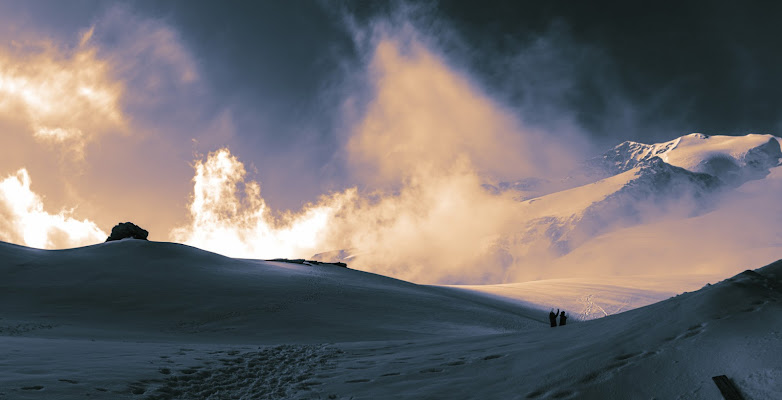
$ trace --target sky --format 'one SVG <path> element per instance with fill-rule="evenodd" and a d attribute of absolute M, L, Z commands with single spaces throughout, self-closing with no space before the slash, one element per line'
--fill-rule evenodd
<path fill-rule="evenodd" d="M 782 97 L 778 96 L 780 55 L 775 42 L 779 6 L 752 7 L 704 2 L 639 7 L 620 2 L 445 1 L 429 3 L 337 1 L 258 2 L 170 1 L 0 1 L 0 240 L 42 248 L 64 248 L 101 242 L 116 222 L 131 221 L 149 230 L 151 240 L 184 242 L 242 257 L 308 257 L 311 252 L 383 242 L 393 249 L 412 241 L 429 244 L 404 254 L 415 259 L 427 252 L 458 253 L 449 243 L 474 243 L 505 224 L 501 211 L 508 207 L 476 189 L 483 183 L 562 175 L 581 161 L 625 140 L 658 143 L 693 132 L 716 134 L 779 133 Z"/>

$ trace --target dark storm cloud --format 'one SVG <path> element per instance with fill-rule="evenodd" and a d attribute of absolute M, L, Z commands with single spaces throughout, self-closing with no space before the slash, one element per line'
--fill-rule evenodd
<path fill-rule="evenodd" d="M 479 81 L 519 105 L 519 112 L 545 123 L 546 114 L 560 108 L 571 112 L 585 131 L 609 144 L 615 140 L 659 141 L 693 131 L 729 134 L 753 132 L 773 133 L 778 129 L 781 100 L 776 91 L 781 82 L 776 70 L 782 63 L 782 54 L 777 49 L 776 22 L 782 13 L 779 5 L 749 6 L 737 3 L 693 2 L 639 5 L 617 2 L 453 1 L 418 6 L 421 25 L 447 27 L 453 40 L 439 39 L 449 53 L 464 62 Z M 322 151 L 311 153 L 322 165 L 337 148 L 334 129 L 338 100 L 328 86 L 345 81 L 345 67 L 360 56 L 344 23 L 347 16 L 363 22 L 395 14 L 406 2 L 316 1 L 279 2 L 141 1 L 131 7 L 173 24 L 196 55 L 213 89 L 216 115 L 224 104 L 241 109 L 234 116 L 244 145 L 290 150 L 301 146 Z M 47 23 L 40 26 L 53 31 L 78 29 L 88 15 L 97 15 L 110 3 L 83 0 L 74 2 L 2 2 L 4 12 Z M 551 83 L 567 90 L 558 92 L 544 88 Z M 538 51 L 530 57 L 521 50 Z M 429 29 L 435 35 L 445 30 Z"/>
<path fill-rule="evenodd" d="M 340 111 L 340 93 L 332 87 L 342 81 L 343 65 L 355 57 L 351 35 L 344 29 L 338 9 L 331 9 L 318 2 L 242 2 L 176 1 L 171 2 L 141 2 L 135 4 L 146 13 L 165 20 L 180 31 L 186 44 L 195 53 L 211 94 L 214 110 L 230 109 L 235 137 L 221 144 L 233 146 L 234 152 L 253 163 L 250 173 L 264 183 L 264 191 L 273 205 L 284 208 L 298 208 L 303 202 L 316 199 L 322 192 L 321 184 L 334 178 L 334 169 L 324 168 L 339 147 L 334 130 Z M 213 143 L 198 150 L 205 152 L 216 149 Z M 286 171 L 279 171 L 279 164 L 287 164 Z"/>
<path fill-rule="evenodd" d="M 75 0 L 66 2 L 41 0 L 18 1 L 8 0 L 0 0 L 0 13 L 3 17 L 3 25 L 0 29 L 0 33 L 4 29 L 11 29 L 17 31 L 24 28 L 35 26 L 36 31 L 43 35 L 52 36 L 65 36 L 84 28 L 85 21 L 89 21 L 103 12 L 110 3 L 105 1 L 95 0 Z"/>
<path fill-rule="evenodd" d="M 473 64 L 488 83 L 499 90 L 506 90 L 523 98 L 524 85 L 507 87 L 508 76 L 521 72 L 494 61 L 539 38 L 553 38 L 558 51 L 566 53 L 557 62 L 570 64 L 567 78 L 575 81 L 565 101 L 567 108 L 575 112 L 584 128 L 594 136 L 648 141 L 659 141 L 693 131 L 730 134 L 757 132 L 774 133 L 779 127 L 779 111 L 782 101 L 776 92 L 781 82 L 777 72 L 782 56 L 777 50 L 776 22 L 781 14 L 779 6 L 748 6 L 742 3 L 704 2 L 649 3 L 643 6 L 625 2 L 515 2 L 481 3 L 454 1 L 440 3 L 442 14 L 453 22 L 473 51 Z"/>

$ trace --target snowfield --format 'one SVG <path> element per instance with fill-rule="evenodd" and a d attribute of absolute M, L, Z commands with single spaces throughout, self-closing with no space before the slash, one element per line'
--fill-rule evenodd
<path fill-rule="evenodd" d="M 773 399 L 782 393 L 782 261 L 703 287 L 705 277 L 660 278 L 624 277 L 613 280 L 555 280 L 505 286 L 461 288 L 419 285 L 341 267 L 232 259 L 186 246 L 168 243 L 125 240 L 75 249 L 46 252 L 0 242 L 0 399 L 384 399 L 389 398 L 468 399 L 714 399 L 720 396 L 710 377 L 726 374 L 748 399 Z M 601 318 L 577 321 L 578 309 L 569 309 L 584 292 L 592 295 L 592 303 L 610 312 L 630 310 Z M 548 307 L 556 305 L 573 314 L 567 327 L 548 327 Z M 664 300 L 674 287 L 703 288 Z"/>

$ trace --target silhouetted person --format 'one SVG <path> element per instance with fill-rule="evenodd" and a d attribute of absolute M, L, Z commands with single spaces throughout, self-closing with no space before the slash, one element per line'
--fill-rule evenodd
<path fill-rule="evenodd" d="M 567 317 L 564 311 L 561 311 L 560 316 L 560 321 L 559 325 L 562 326 L 566 325 Z"/>
<path fill-rule="evenodd" d="M 552 308 L 549 315 L 550 323 L 551 327 L 556 327 L 557 325 L 556 318 L 560 311 L 558 308 L 556 315 L 553 311 L 553 308 Z"/>

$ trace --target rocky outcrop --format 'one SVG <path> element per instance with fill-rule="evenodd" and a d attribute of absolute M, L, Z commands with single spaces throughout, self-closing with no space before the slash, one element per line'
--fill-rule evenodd
<path fill-rule="evenodd" d="M 147 240 L 149 232 L 134 224 L 130 222 L 123 222 L 125 223 L 120 223 L 112 228 L 111 234 L 106 240 L 106 242 L 130 238 L 134 239 Z"/>

